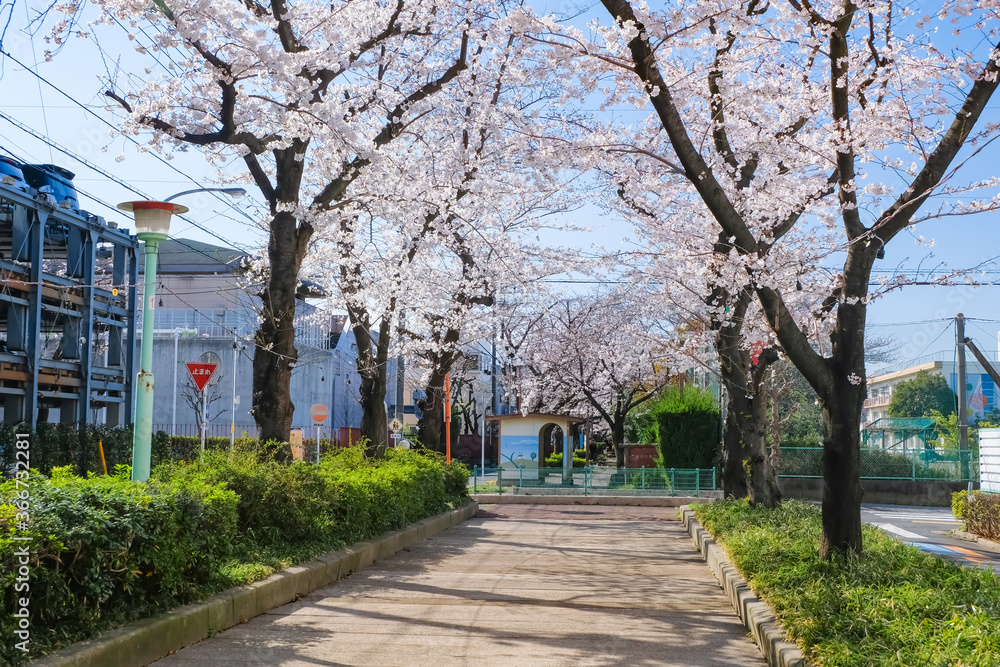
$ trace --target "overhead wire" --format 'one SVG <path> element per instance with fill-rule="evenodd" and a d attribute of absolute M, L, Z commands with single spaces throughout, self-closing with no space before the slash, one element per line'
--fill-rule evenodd
<path fill-rule="evenodd" d="M 154 198 L 99 166 L 80 156 L 6 114 L 0 110 L 0 117 L 25 132 L 46 144 L 56 149 L 98 173 L 149 201 Z M 175 216 L 233 248 L 245 252 L 251 251 L 226 238 L 188 217 L 183 215 Z"/>
<path fill-rule="evenodd" d="M 58 92 L 79 107 L 105 125 L 118 132 L 119 128 L 97 113 L 85 104 L 77 100 L 2 48 L 0 48 L 0 53 L 19 65 L 39 80 Z M 216 199 L 241 215 L 250 222 L 244 222 L 227 218 L 237 223 L 256 229 L 256 220 L 251 216 L 218 193 L 209 193 Z M 186 181 L 199 186 L 202 184 L 185 172 L 154 152 L 150 153 L 152 157 L 176 173 L 184 177 Z M 126 135 L 125 139 L 139 148 L 143 145 L 134 138 Z"/>
<path fill-rule="evenodd" d="M 179 238 L 173 235 L 168 235 L 168 239 L 172 240 L 190 250 L 206 257 L 214 261 L 219 261 L 219 258 L 191 245 L 186 239 Z M 76 187 L 77 191 L 84 194 L 98 204 L 117 214 L 121 214 L 121 210 L 109 203 L 87 191 Z M 1 149 L 12 157 L 23 163 L 25 160 L 5 147 L 0 146 Z M 234 248 L 234 250 L 251 255 L 252 253 L 244 250 Z M 141 192 L 135 191 L 142 196 Z"/>

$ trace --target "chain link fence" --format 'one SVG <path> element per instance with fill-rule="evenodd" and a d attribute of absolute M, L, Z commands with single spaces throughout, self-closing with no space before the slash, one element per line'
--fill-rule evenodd
<path fill-rule="evenodd" d="M 715 469 L 620 468 L 593 466 L 572 469 L 523 467 L 511 464 L 495 468 L 473 467 L 469 482 L 469 488 L 471 493 L 493 493 L 571 495 L 619 495 L 700 496 L 717 491 L 717 477 Z"/>
<path fill-rule="evenodd" d="M 971 449 L 966 451 L 918 448 L 907 450 L 889 450 L 869 448 L 862 448 L 860 454 L 860 478 L 865 479 L 893 479 L 974 482 L 979 480 L 979 450 Z M 786 477 L 821 478 L 823 474 L 823 447 L 782 447 L 778 468 L 779 476 Z"/>

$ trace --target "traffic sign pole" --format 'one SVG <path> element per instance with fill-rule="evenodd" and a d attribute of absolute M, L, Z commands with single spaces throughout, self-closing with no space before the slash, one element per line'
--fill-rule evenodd
<path fill-rule="evenodd" d="M 208 390 L 206 386 L 202 391 L 203 407 L 202 414 L 201 451 L 204 454 L 206 443 L 206 434 L 208 422 L 207 397 Z"/>
<path fill-rule="evenodd" d="M 310 411 L 310 416 L 316 424 L 317 431 L 316 454 L 316 462 L 318 465 L 320 458 L 321 424 L 327 419 L 329 412 L 327 407 L 324 404 L 318 403 L 311 406 Z"/>
<path fill-rule="evenodd" d="M 207 394 L 208 390 L 208 384 L 218 368 L 218 363 L 187 362 L 186 366 L 193 382 L 198 390 L 202 392 L 201 450 L 204 454 L 206 443 L 206 434 L 208 423 Z"/>

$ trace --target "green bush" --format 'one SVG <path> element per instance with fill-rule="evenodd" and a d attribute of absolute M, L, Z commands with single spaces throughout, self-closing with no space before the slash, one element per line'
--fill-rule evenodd
<path fill-rule="evenodd" d="M 1000 654 L 1000 580 L 991 569 L 964 567 L 903 543 L 870 526 L 863 526 L 864 554 L 833 557 L 825 562 L 817 557 L 822 531 L 820 510 L 806 503 L 788 502 L 773 510 L 750 506 L 745 500 L 718 502 L 694 506 L 694 512 L 757 594 L 773 608 L 787 635 L 803 648 L 807 662 L 818 667 L 868 667 L 872 665 L 995 665 Z"/>
<path fill-rule="evenodd" d="M 444 472 L 444 488 L 447 495 L 460 497 L 468 495 L 468 481 L 470 476 L 470 472 L 464 464 L 454 459 L 451 463 L 445 465 Z"/>
<path fill-rule="evenodd" d="M 955 492 L 952 495 L 952 503 L 953 514 L 956 520 L 964 520 L 966 508 L 969 492 L 964 490 Z"/>
<path fill-rule="evenodd" d="M 966 523 L 966 531 L 990 540 L 1000 541 L 1000 494 L 974 492 L 968 499 L 964 512 L 964 519 Z"/>
<path fill-rule="evenodd" d="M 36 431 L 31 431 L 27 424 L 17 425 L 2 423 L 0 427 L 0 477 L 10 477 L 14 470 L 15 458 L 15 433 L 28 433 L 30 442 L 30 461 L 32 469 L 47 475 L 54 467 L 72 466 L 77 473 L 103 472 L 98 445 L 102 443 L 109 471 L 118 465 L 131 465 L 133 439 L 131 426 L 122 428 L 99 425 L 78 429 L 73 425 L 40 423 Z"/>
<path fill-rule="evenodd" d="M 554 453 L 545 458 L 545 466 L 550 467 L 557 467 L 561 468 L 563 465 L 563 453 Z M 585 451 L 581 449 L 573 451 L 573 459 L 572 464 L 574 468 L 582 468 L 586 466 Z"/>
<path fill-rule="evenodd" d="M 719 411 L 712 393 L 694 386 L 688 386 L 682 389 L 670 387 L 654 407 L 658 432 L 658 466 L 668 468 L 712 468 L 719 445 Z"/>
<path fill-rule="evenodd" d="M 30 536 L 30 599 L 31 647 L 36 650 L 55 647 L 165 608 L 195 599 L 202 588 L 214 585 L 222 565 L 229 556 L 236 531 L 236 495 L 218 485 L 157 483 L 143 484 L 130 482 L 130 468 L 121 465 L 112 476 L 77 477 L 66 468 L 56 468 L 49 479 L 37 474 L 30 479 L 30 530 L 17 532 L 17 537 Z M 0 606 L 3 610 L 0 629 L 5 637 L 13 637 L 15 550 L 26 542 L 14 540 L 16 527 L 11 504 L 19 492 L 13 480 L 0 485 L 4 511 L 0 512 Z M 24 657 L 5 640 L 1 658 L 12 665 Z"/>
<path fill-rule="evenodd" d="M 181 604 L 226 587 L 249 582 L 342 545 L 372 538 L 448 509 L 448 502 L 464 502 L 469 471 L 458 462 L 446 465 L 440 455 L 391 448 L 381 460 L 368 460 L 362 445 L 323 455 L 320 465 L 298 462 L 281 466 L 268 457 L 269 447 L 284 445 L 240 438 L 234 449 L 210 450 L 196 462 L 170 461 L 155 467 L 149 484 L 131 483 L 129 467 L 120 466 L 112 476 L 75 477 L 67 468 L 55 468 L 50 479 L 36 474 L 31 481 L 32 655 L 99 633 L 110 627 Z M 12 596 L 14 579 L 15 480 L 0 485 L 0 632 L 12 638 L 14 603 Z M 6 643 L 0 650 L 0 663 L 18 664 L 25 657 Z"/>

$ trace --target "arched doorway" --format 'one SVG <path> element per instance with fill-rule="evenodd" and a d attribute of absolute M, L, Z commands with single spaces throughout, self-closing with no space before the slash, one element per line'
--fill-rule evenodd
<path fill-rule="evenodd" d="M 566 439 L 564 431 L 560 425 L 553 423 L 547 423 L 539 430 L 539 465 L 546 465 L 545 460 L 553 454 L 562 453 L 565 455 L 564 451 Z"/>

